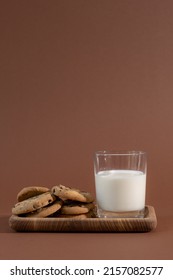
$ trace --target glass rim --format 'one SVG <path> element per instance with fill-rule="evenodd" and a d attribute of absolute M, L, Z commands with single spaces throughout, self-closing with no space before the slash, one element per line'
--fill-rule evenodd
<path fill-rule="evenodd" d="M 113 155 L 118 156 L 122 156 L 137 155 L 146 155 L 146 152 L 145 151 L 141 151 L 131 150 L 132 151 L 124 150 L 117 151 L 111 150 L 100 150 L 98 151 L 95 152 L 96 157 L 97 155 L 100 156 L 112 156 L 110 155 L 115 156 Z"/>

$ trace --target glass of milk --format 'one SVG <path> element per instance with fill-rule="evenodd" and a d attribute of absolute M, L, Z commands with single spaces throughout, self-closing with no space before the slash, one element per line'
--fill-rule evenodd
<path fill-rule="evenodd" d="M 99 151 L 95 153 L 94 160 L 95 185 L 98 216 L 108 218 L 125 218 L 144 217 L 145 202 L 146 186 L 146 176 L 147 164 L 146 153 L 142 151 L 123 151 L 119 152 L 109 151 Z"/>

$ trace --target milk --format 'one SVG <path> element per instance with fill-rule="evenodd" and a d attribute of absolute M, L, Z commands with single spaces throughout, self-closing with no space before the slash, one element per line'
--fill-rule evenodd
<path fill-rule="evenodd" d="M 128 170 L 109 170 L 107 171 L 100 171 L 95 175 L 96 193 L 98 207 L 106 211 L 120 212 L 129 211 L 136 211 L 144 209 L 145 203 L 146 179 L 146 174 L 140 171 Z"/>

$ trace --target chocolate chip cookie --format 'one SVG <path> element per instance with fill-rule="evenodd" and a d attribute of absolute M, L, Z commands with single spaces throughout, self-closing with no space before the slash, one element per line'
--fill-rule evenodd
<path fill-rule="evenodd" d="M 48 205 L 49 204 L 56 200 L 56 197 L 52 194 L 50 192 L 46 192 L 46 193 L 41 194 L 27 199 L 17 203 L 17 205 L 16 203 L 12 209 L 12 214 L 17 215 L 23 214 L 27 213 L 32 212 L 41 208 Z"/>
<path fill-rule="evenodd" d="M 52 187 L 52 190 L 51 190 L 54 195 L 62 199 L 63 200 L 70 200 L 82 202 L 90 203 L 94 201 L 94 199 L 90 193 L 88 192 L 83 191 L 73 188 L 68 187 L 61 185 L 56 186 Z"/>

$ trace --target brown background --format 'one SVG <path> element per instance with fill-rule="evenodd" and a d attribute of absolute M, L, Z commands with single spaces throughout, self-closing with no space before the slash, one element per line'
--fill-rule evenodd
<path fill-rule="evenodd" d="M 173 152 L 172 148 L 173 138 L 173 73 L 173 1 L 149 0 L 142 1 L 136 0 L 79 0 L 23 1 L 1 0 L 0 5 L 0 146 L 0 185 L 1 189 L 0 202 L 0 242 L 1 246 L 0 259 L 26 258 L 93 259 L 173 259 L 173 200 Z M 145 150 L 148 154 L 147 203 L 154 206 L 158 217 L 158 226 L 156 231 L 146 234 L 44 234 L 14 233 L 7 227 L 12 205 L 16 202 L 16 193 L 25 185 L 43 185 L 50 186 L 60 183 L 86 189 L 94 193 L 93 158 L 94 151 L 103 149 L 124 150 Z"/>

